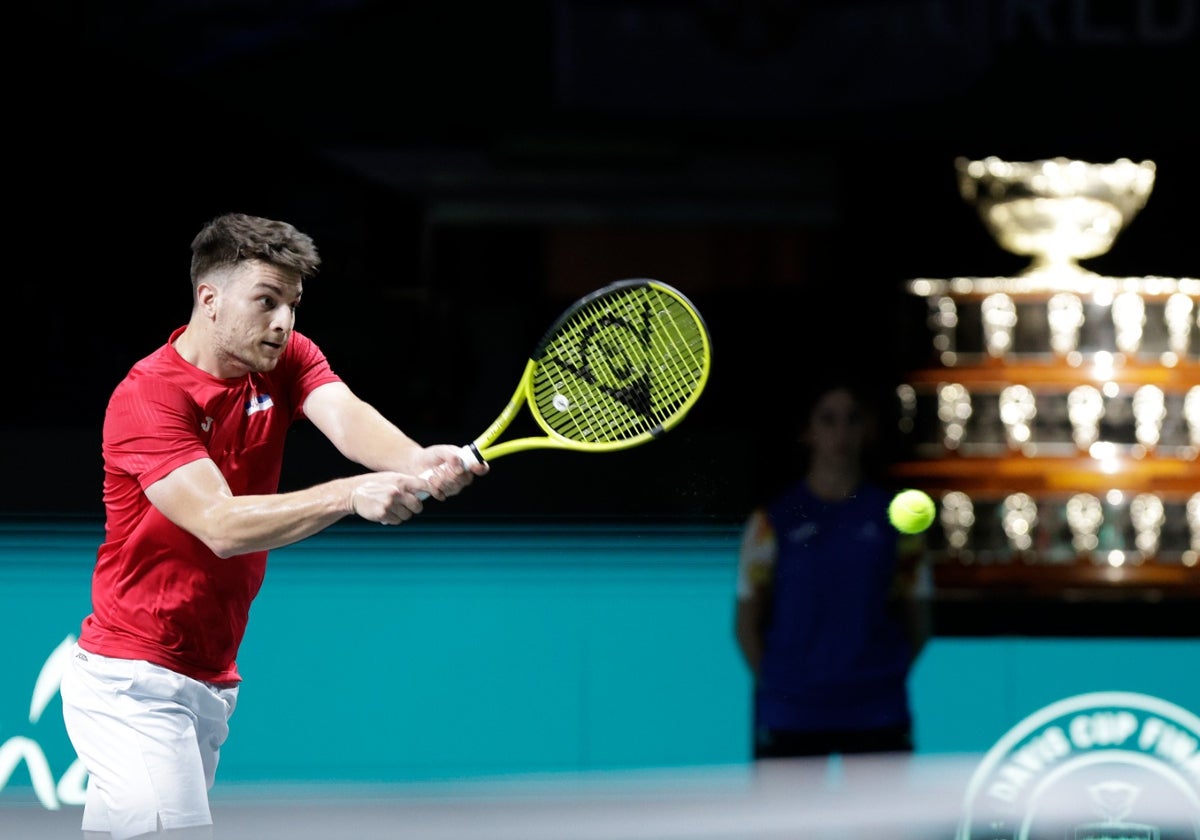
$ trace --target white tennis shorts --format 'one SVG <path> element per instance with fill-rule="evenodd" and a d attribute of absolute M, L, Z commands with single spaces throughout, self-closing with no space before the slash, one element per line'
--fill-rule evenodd
<path fill-rule="evenodd" d="M 228 721 L 236 706 L 238 688 L 201 682 L 145 661 L 109 658 L 76 648 L 69 667 L 64 672 L 61 687 L 64 720 L 69 738 L 89 775 L 81 831 L 111 834 L 112 840 L 125 840 L 160 829 L 179 829 L 213 824 L 207 791 L 212 787 L 221 747 L 228 735 Z"/>

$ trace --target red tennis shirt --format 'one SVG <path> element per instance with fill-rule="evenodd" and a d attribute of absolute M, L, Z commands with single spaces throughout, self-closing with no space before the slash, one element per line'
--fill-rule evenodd
<path fill-rule="evenodd" d="M 222 559 L 197 538 L 170 522 L 147 500 L 144 489 L 182 465 L 205 457 L 213 459 L 235 495 L 277 493 L 287 429 L 301 414 L 306 395 L 322 384 L 339 381 L 318 346 L 295 330 L 274 370 L 222 380 L 187 363 L 172 346 L 184 328 L 180 328 L 155 352 L 135 364 L 111 395 L 103 427 L 105 537 L 99 548 L 92 581 L 92 613 L 83 620 L 79 643 L 83 649 L 106 656 L 146 660 L 202 681 L 239 682 L 236 658 L 247 624 L 251 602 L 259 591 L 266 569 L 266 550 Z"/>

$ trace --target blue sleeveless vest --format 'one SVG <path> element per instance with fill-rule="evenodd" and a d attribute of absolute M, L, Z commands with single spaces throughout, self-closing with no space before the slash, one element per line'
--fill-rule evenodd
<path fill-rule="evenodd" d="M 886 517 L 889 495 L 881 486 L 865 483 L 849 499 L 833 502 L 819 500 L 802 480 L 766 508 L 779 546 L 773 577 L 771 610 L 756 695 L 756 725 L 794 731 L 847 730 L 912 725 L 906 686 L 912 651 L 903 621 L 888 601 L 896 569 L 898 536 Z"/>

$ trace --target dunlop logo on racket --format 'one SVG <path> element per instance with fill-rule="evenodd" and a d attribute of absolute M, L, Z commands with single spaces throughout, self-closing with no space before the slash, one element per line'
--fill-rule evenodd
<path fill-rule="evenodd" d="M 487 430 L 462 450 L 463 463 L 490 460 L 517 452 L 550 448 L 597 452 L 629 448 L 653 440 L 678 424 L 697 401 L 708 380 L 711 364 L 711 342 L 707 326 L 696 308 L 681 292 L 664 283 L 647 278 L 617 281 L 578 300 L 559 317 L 538 342 L 510 400 Z M 503 441 L 498 441 L 522 408 L 527 408 L 545 434 Z"/>

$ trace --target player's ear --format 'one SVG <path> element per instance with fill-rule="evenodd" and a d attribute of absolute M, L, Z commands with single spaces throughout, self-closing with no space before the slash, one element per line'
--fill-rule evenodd
<path fill-rule="evenodd" d="M 210 317 L 212 317 L 215 311 L 217 297 L 219 296 L 219 288 L 211 282 L 202 281 L 196 286 L 195 293 L 195 306 L 200 310 Z"/>

